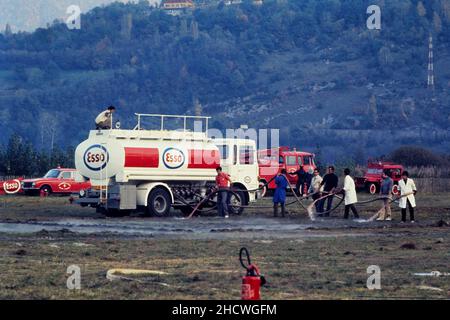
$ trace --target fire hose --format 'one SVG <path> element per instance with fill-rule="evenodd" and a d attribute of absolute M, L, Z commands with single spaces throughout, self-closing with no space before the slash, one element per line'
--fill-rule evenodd
<path fill-rule="evenodd" d="M 319 198 L 312 202 L 307 208 L 308 214 L 311 215 L 309 216 L 314 215 L 313 209 L 316 204 L 317 203 L 331 196 L 335 196 L 340 199 L 340 202 L 333 208 L 327 211 L 323 212 L 320 213 L 323 214 L 328 214 L 336 210 L 342 203 L 345 199 L 344 197 L 338 196 L 339 192 L 333 192 L 326 194 L 326 195 Z M 383 197 L 379 197 L 371 199 L 365 201 L 357 202 L 358 205 L 364 205 L 378 201 L 381 201 L 386 199 L 391 197 L 387 196 L 381 196 Z M 411 192 L 391 199 L 389 203 L 391 203 L 395 202 L 404 197 L 406 197 L 415 193 Z M 379 215 L 380 209 L 375 215 L 368 219 L 368 221 L 372 221 Z"/>
<path fill-rule="evenodd" d="M 199 208 L 209 201 L 215 202 L 211 200 L 220 190 L 216 190 L 211 193 L 206 197 L 205 197 L 194 207 L 192 212 L 187 218 L 191 218 L 197 212 L 204 212 Z M 283 175 L 287 182 L 296 200 L 293 201 L 286 204 L 286 207 L 296 203 L 300 204 L 301 207 L 306 210 L 306 208 L 301 201 L 315 194 L 315 193 L 300 197 L 298 197 L 294 189 L 294 188 L 285 175 Z M 243 190 L 235 188 L 230 188 L 226 190 L 238 198 L 239 198 L 238 192 L 253 192 L 261 190 L 269 185 L 276 177 L 276 175 L 267 182 L 257 188 L 249 190 Z M 274 208 L 271 206 L 259 206 L 237 205 L 231 205 L 232 207 L 241 208 L 256 208 L 261 209 Z M 313 220 L 314 220 L 314 216 L 308 215 Z M 185 200 L 184 203 L 190 206 Z M 214 210 L 214 209 L 207 210 L 207 212 Z"/>
<path fill-rule="evenodd" d="M 334 207 L 329 210 L 319 213 L 324 214 L 329 214 L 335 211 L 341 206 L 345 199 L 344 197 L 340 196 L 338 192 L 325 192 L 317 191 L 314 193 L 299 197 L 286 175 L 281 175 L 286 179 L 287 183 L 295 198 L 295 200 L 286 204 L 286 207 L 297 203 L 304 209 L 305 209 L 310 219 L 313 221 L 315 220 L 314 208 L 317 203 L 324 200 L 329 197 L 334 196 L 341 200 Z M 220 191 L 216 190 L 204 198 L 194 207 L 191 213 L 187 218 L 192 218 L 196 212 L 206 213 L 215 210 L 215 207 L 205 210 L 200 209 L 200 207 L 209 201 L 218 204 L 211 199 Z M 257 188 L 249 190 L 243 190 L 235 188 L 231 188 L 227 190 L 230 193 L 239 198 L 238 192 L 253 192 L 261 190 L 269 185 L 276 177 L 276 175 L 267 182 Z M 324 195 L 315 200 L 307 207 L 302 202 L 302 201 L 318 193 Z M 271 206 L 259 206 L 237 205 L 231 205 L 232 207 L 241 208 L 246 208 L 269 209 L 274 208 Z M 387 199 L 385 197 L 379 197 L 356 203 L 359 205 L 363 205 Z M 397 201 L 402 198 L 410 195 L 414 193 L 409 193 L 397 197 L 391 200 L 390 203 Z M 183 203 L 191 207 L 193 206 L 180 197 Z M 369 221 L 372 221 L 379 213 L 378 211 L 375 216 L 370 218 Z"/>

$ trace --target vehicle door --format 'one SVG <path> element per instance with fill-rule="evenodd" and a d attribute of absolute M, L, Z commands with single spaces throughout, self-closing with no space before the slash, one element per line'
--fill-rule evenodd
<path fill-rule="evenodd" d="M 69 171 L 64 171 L 59 175 L 58 184 L 56 187 L 57 192 L 65 193 L 70 192 L 72 192 L 73 185 L 75 184 L 74 175 L 73 177 L 73 172 Z"/>
<path fill-rule="evenodd" d="M 285 167 L 288 174 L 287 176 L 289 181 L 291 184 L 295 184 L 297 180 L 297 175 L 291 175 L 298 170 L 298 166 L 297 157 L 294 155 L 287 155 L 285 158 Z"/>

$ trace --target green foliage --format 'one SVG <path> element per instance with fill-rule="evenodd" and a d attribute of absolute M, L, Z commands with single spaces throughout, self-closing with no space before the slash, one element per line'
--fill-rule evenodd
<path fill-rule="evenodd" d="M 25 140 L 20 136 L 14 133 L 10 138 L 5 149 L 0 146 L 0 176 L 40 176 L 44 174 L 51 168 L 61 167 L 72 168 L 74 167 L 74 150 L 71 146 L 64 151 L 58 148 L 49 151 L 45 150 L 37 151 L 30 142 Z"/>
<path fill-rule="evenodd" d="M 309 77 L 298 64 L 304 61 L 322 63 L 325 58 L 333 63 L 342 62 L 343 70 L 337 73 L 330 72 L 330 80 L 336 83 L 334 90 L 344 91 L 353 88 L 353 80 L 359 77 L 363 83 L 389 83 L 400 74 L 406 75 L 417 87 L 426 76 L 427 38 L 430 28 L 436 29 L 436 50 L 447 54 L 450 41 L 450 10 L 446 1 L 437 0 L 423 1 L 420 6 L 418 0 L 393 0 L 389 1 L 319 0 L 286 1 L 266 0 L 262 6 L 254 6 L 250 0 L 236 6 L 211 6 L 188 12 L 178 17 L 165 14 L 162 10 L 151 8 L 145 0 L 135 4 L 115 3 L 105 7 L 97 8 L 82 16 L 82 30 L 68 30 L 63 23 L 55 23 L 47 29 L 39 29 L 32 33 L 0 35 L 0 68 L 8 73 L 4 82 L 8 84 L 0 96 L 0 104 L 11 117 L 4 123 L 5 129 L 0 141 L 4 143 L 11 133 L 17 132 L 41 148 L 50 148 L 54 145 L 74 145 L 84 138 L 88 129 L 92 128 L 92 118 L 108 104 L 118 105 L 122 125 L 131 126 L 133 112 L 183 114 L 192 109 L 193 98 L 197 97 L 204 106 L 253 94 L 288 79 L 284 69 L 293 69 L 296 74 L 305 73 L 305 82 Z M 366 8 L 372 4 L 382 5 L 382 32 L 369 32 L 366 27 Z M 394 119 L 388 111 L 386 117 L 374 108 L 361 122 L 361 126 L 379 126 L 383 119 Z M 347 74 L 346 65 L 353 65 L 358 58 L 362 69 L 355 74 Z M 280 54 L 291 54 L 292 59 L 286 62 L 278 62 Z M 436 122 L 432 112 L 420 115 L 426 120 Z M 267 102 L 278 98 L 268 90 Z M 384 106 L 380 98 L 375 105 L 380 111 Z M 210 115 L 223 110 L 205 108 Z M 442 127 L 449 124 L 447 120 L 437 123 Z M 269 64 L 271 70 L 262 69 Z"/>
<path fill-rule="evenodd" d="M 450 164 L 447 157 L 435 153 L 427 149 L 421 147 L 413 146 L 403 146 L 393 151 L 389 156 L 389 159 L 394 162 L 407 166 L 414 166 L 419 167 L 426 166 L 449 166 Z"/>

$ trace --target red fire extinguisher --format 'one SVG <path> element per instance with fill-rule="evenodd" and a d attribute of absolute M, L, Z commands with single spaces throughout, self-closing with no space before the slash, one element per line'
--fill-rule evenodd
<path fill-rule="evenodd" d="M 265 285 L 266 281 L 264 276 L 260 274 L 259 268 L 254 264 L 251 263 L 249 251 L 245 248 L 241 248 L 240 253 L 240 262 L 244 269 L 246 269 L 246 275 L 242 279 L 241 300 L 260 300 L 260 287 Z M 245 253 L 247 261 L 247 266 L 244 262 L 243 257 Z"/>

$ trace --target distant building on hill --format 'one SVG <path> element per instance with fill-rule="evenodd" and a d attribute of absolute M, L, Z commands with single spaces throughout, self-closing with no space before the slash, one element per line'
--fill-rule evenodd
<path fill-rule="evenodd" d="M 183 12 L 188 9 L 193 9 L 195 6 L 193 0 L 164 0 L 162 4 L 162 9 L 166 10 L 166 12 L 172 15 L 177 15 Z"/>
<path fill-rule="evenodd" d="M 241 4 L 242 2 L 242 0 L 225 0 L 224 3 L 224 4 L 228 6 L 230 5 Z"/>

